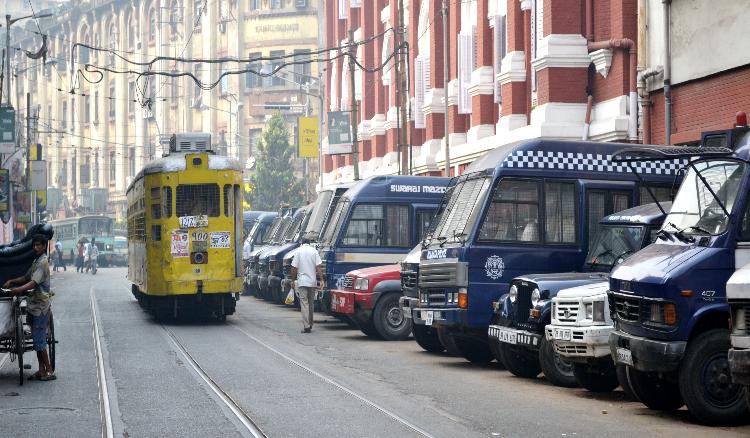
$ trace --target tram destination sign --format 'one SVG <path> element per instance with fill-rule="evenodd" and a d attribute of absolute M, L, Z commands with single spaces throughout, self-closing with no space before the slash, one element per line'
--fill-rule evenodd
<path fill-rule="evenodd" d="M 180 228 L 199 228 L 208 226 L 208 215 L 197 215 L 195 216 L 185 216 L 179 217 L 179 222 Z"/>

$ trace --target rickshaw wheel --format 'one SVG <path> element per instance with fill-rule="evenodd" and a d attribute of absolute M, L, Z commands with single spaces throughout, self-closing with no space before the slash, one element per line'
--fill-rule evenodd
<path fill-rule="evenodd" d="M 56 348 L 56 342 L 54 328 L 54 322 L 52 313 L 50 313 L 47 344 L 48 344 L 50 364 L 54 373 L 56 366 L 55 367 Z"/>
<path fill-rule="evenodd" d="M 23 386 L 24 380 L 24 366 L 23 357 L 25 349 L 25 339 L 23 327 L 23 321 L 22 316 L 18 315 L 16 321 L 16 327 L 15 340 L 16 354 L 18 359 L 19 373 L 19 385 Z"/>

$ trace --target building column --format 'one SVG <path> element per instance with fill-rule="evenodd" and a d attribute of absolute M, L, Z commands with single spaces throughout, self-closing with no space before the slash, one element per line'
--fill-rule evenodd
<path fill-rule="evenodd" d="M 487 109 L 494 107 L 493 34 L 488 22 L 488 1 L 477 1 L 476 44 L 476 68 L 472 73 L 469 91 L 472 101 L 471 127 L 467 133 L 468 141 L 472 143 L 482 138 L 494 135 L 495 131 L 494 122 L 495 112 Z"/>
<path fill-rule="evenodd" d="M 448 106 L 448 135 L 452 158 L 451 162 L 456 163 L 453 158 L 457 156 L 456 151 L 462 145 L 466 143 L 469 118 L 467 114 L 460 114 L 458 110 L 458 91 L 459 87 L 458 74 L 458 36 L 461 30 L 461 2 L 449 2 L 449 9 L 448 23 L 449 35 L 449 45 L 448 49 L 450 69 L 449 74 L 450 79 L 447 92 Z M 453 164 L 454 169 L 457 167 Z"/>

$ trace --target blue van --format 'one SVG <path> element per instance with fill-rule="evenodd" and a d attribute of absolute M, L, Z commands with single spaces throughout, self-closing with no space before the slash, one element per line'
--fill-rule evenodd
<path fill-rule="evenodd" d="M 313 242 L 317 242 L 340 198 L 355 183 L 343 183 L 332 185 L 320 192 L 316 201 L 313 206 L 305 225 L 300 234 L 290 243 L 272 251 L 268 256 L 269 276 L 269 287 L 272 293 L 281 296 L 282 303 L 291 288 L 291 261 L 294 253 L 302 237 L 307 237 Z"/>
<path fill-rule="evenodd" d="M 268 214 L 273 214 L 275 217 L 275 213 L 264 211 L 252 211 L 248 210 L 243 212 L 243 236 L 247 237 L 255 224 L 258 218 L 263 215 Z M 270 223 L 270 219 L 268 222 Z"/>
<path fill-rule="evenodd" d="M 750 418 L 746 397 L 747 389 L 732 380 L 728 357 L 730 346 L 730 310 L 726 297 L 726 284 L 732 274 L 750 260 L 750 130 L 745 126 L 734 130 L 736 140 L 725 147 L 672 147 L 654 148 L 642 147 L 625 149 L 615 158 L 630 163 L 660 163 L 668 159 L 689 159 L 685 176 L 656 242 L 615 268 L 610 278 L 609 305 L 616 328 L 608 340 L 615 363 L 627 366 L 627 377 L 634 394 L 649 408 L 660 410 L 675 410 L 686 404 L 692 416 L 705 423 L 730 423 Z"/>
<path fill-rule="evenodd" d="M 297 209 L 280 237 L 272 245 L 265 248 L 257 257 L 258 285 L 259 295 L 264 298 L 282 304 L 284 297 L 280 296 L 281 292 L 280 289 L 272 288 L 270 282 L 271 269 L 270 264 L 270 255 L 275 253 L 297 243 L 300 239 L 310 217 L 313 204 Z"/>
<path fill-rule="evenodd" d="M 250 294 L 258 294 L 258 277 L 259 273 L 258 268 L 259 256 L 264 250 L 278 242 L 282 238 L 285 231 L 292 219 L 293 210 L 287 209 L 279 214 L 272 222 L 267 231 L 262 241 L 254 245 L 253 249 L 248 255 L 246 260 L 247 270 L 245 283 Z"/>
<path fill-rule="evenodd" d="M 319 298 L 323 309 L 330 313 L 330 289 L 344 289 L 347 272 L 366 267 L 398 263 L 418 242 L 424 231 L 428 227 L 449 182 L 450 178 L 419 176 L 375 176 L 361 181 L 345 192 L 333 213 L 319 244 L 318 250 L 323 261 L 328 289 L 322 291 Z"/>
<path fill-rule="evenodd" d="M 486 334 L 493 315 L 492 303 L 508 292 L 510 279 L 526 274 L 576 271 L 583 265 L 591 237 L 596 235 L 601 217 L 651 200 L 650 191 L 658 197 L 668 196 L 679 167 L 678 163 L 665 163 L 648 167 L 641 177 L 632 173 L 626 164 L 612 164 L 610 156 L 627 145 L 621 144 L 537 139 L 500 147 L 490 151 L 471 165 L 465 174 L 457 178 L 447 192 L 444 209 L 434 230 L 423 242 L 418 274 L 419 300 L 411 304 L 413 321 L 417 325 L 436 326 L 438 335 L 454 344 L 458 352 L 472 362 L 484 363 L 493 360 Z"/>

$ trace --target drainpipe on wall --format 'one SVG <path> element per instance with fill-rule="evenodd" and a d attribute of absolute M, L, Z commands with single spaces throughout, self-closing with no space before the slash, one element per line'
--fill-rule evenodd
<path fill-rule="evenodd" d="M 647 144 L 651 144 L 650 117 L 650 109 L 652 105 L 649 92 L 647 88 L 647 79 L 662 74 L 664 70 L 662 66 L 657 66 L 657 67 L 644 70 L 638 73 L 637 82 L 637 86 L 639 98 L 639 102 L 643 112 L 641 124 L 643 130 L 642 139 L 642 143 Z"/>
<path fill-rule="evenodd" d="M 671 93 L 671 45 L 670 38 L 671 28 L 670 30 L 671 0 L 662 0 L 663 6 L 665 60 L 664 61 L 664 92 L 665 114 L 665 145 L 671 144 L 671 114 L 672 110 Z"/>

